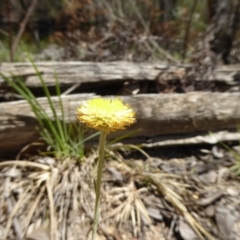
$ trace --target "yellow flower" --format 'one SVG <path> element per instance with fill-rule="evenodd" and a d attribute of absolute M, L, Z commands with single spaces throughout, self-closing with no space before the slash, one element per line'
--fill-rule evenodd
<path fill-rule="evenodd" d="M 126 126 L 130 125 L 135 122 L 135 113 L 132 109 L 128 104 L 124 104 L 121 99 L 108 99 L 97 98 L 84 102 L 77 110 L 77 119 L 82 122 L 85 123 L 88 127 L 93 128 L 97 130 L 108 132 L 115 131 L 119 129 L 125 129 L 125 125 Z"/>

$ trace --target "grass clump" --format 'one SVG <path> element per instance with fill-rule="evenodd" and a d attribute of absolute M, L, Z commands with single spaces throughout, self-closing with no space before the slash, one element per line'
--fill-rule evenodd
<path fill-rule="evenodd" d="M 29 103 L 36 118 L 39 124 L 38 129 L 40 135 L 42 140 L 48 145 L 48 151 L 44 154 L 50 154 L 59 159 L 64 159 L 70 157 L 79 159 L 84 156 L 84 142 L 98 135 L 100 133 L 96 133 L 84 139 L 84 134 L 85 130 L 83 128 L 79 123 L 75 123 L 67 124 L 66 118 L 64 110 L 64 106 L 61 95 L 61 92 L 57 76 L 55 76 L 56 86 L 56 90 L 57 96 L 53 97 L 52 96 L 41 75 L 34 63 L 32 62 L 34 68 L 40 81 L 50 109 L 50 114 L 46 110 L 39 99 L 37 99 L 31 91 L 21 79 L 13 80 L 8 78 L 1 74 L 4 80 L 17 92 Z M 48 116 L 52 115 L 52 117 Z"/>
<path fill-rule="evenodd" d="M 230 171 L 231 170 L 237 174 L 235 175 L 240 175 L 240 152 L 233 149 L 230 149 L 230 151 L 233 156 L 235 160 L 236 161 L 234 165 L 230 167 Z"/>
<path fill-rule="evenodd" d="M 29 40 L 24 39 L 26 38 L 22 38 L 20 43 L 13 53 L 14 55 L 14 62 L 23 62 L 28 61 L 28 57 L 29 55 L 33 56 L 39 54 L 43 48 L 44 50 L 48 45 L 47 41 L 43 40 L 39 42 L 32 42 Z M 9 62 L 10 60 L 10 55 L 9 42 L 8 37 L 9 39 L 9 34 L 0 29 L 0 62 Z"/>
<path fill-rule="evenodd" d="M 239 176 L 240 174 L 240 152 L 238 147 L 238 149 L 232 148 L 227 145 L 223 143 L 222 142 L 223 147 L 231 154 L 235 161 L 235 162 L 229 169 L 237 176 Z M 240 147 L 240 144 L 239 145 Z"/>

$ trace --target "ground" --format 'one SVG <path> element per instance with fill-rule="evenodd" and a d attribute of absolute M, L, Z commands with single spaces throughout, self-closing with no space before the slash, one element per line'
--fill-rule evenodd
<path fill-rule="evenodd" d="M 240 239 L 239 194 L 240 190 L 238 177 L 228 168 L 234 164 L 235 160 L 231 153 L 221 146 L 202 146 L 173 147 L 135 150 L 127 151 L 110 147 L 107 151 L 102 185 L 101 208 L 101 216 L 98 239 L 145 239 L 190 239 L 224 239 Z M 2 180 L 1 197 L 1 239 L 19 239 L 26 236 L 30 239 L 50 239 L 50 236 L 60 239 L 86 239 L 90 237 L 94 206 L 93 163 L 97 157 L 97 151 L 91 151 L 81 163 L 70 159 L 60 162 L 53 158 L 47 157 L 34 157 L 35 160 L 27 161 L 0 162 Z"/>

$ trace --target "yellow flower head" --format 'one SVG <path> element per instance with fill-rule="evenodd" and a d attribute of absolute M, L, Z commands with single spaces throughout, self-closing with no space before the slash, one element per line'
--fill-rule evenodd
<path fill-rule="evenodd" d="M 108 99 L 97 98 L 84 102 L 77 110 L 77 119 L 85 124 L 89 127 L 97 130 L 109 132 L 118 130 L 119 129 L 125 129 L 125 125 L 126 126 L 130 125 L 135 122 L 135 113 L 132 109 L 128 104 L 123 104 L 122 99 Z"/>

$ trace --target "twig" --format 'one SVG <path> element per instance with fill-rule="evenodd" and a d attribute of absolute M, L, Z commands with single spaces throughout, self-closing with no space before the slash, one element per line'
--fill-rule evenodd
<path fill-rule="evenodd" d="M 150 38 L 148 38 L 148 40 L 150 43 L 155 49 L 156 50 L 170 61 L 175 62 L 173 63 L 177 63 L 177 60 L 173 57 L 167 52 L 158 45 L 154 39 Z M 139 10 L 136 6 L 136 2 L 134 1 L 130 1 L 132 5 L 132 7 L 136 14 L 139 20 L 142 24 L 147 34 L 151 33 L 150 32 L 149 28 L 147 24 Z"/>
<path fill-rule="evenodd" d="M 11 4 L 10 0 L 7 0 L 5 1 L 6 5 L 6 10 L 7 16 L 9 23 L 8 21 L 9 35 L 9 43 L 10 57 L 10 61 L 13 62 L 14 60 L 13 48 L 12 43 L 12 26 L 11 11 Z"/>
<path fill-rule="evenodd" d="M 12 224 L 13 222 L 13 227 L 17 237 L 15 238 L 17 239 L 21 239 L 21 231 L 22 233 L 21 227 L 17 218 L 15 217 L 13 217 Z M 8 208 L 9 215 L 13 210 L 13 208 L 12 197 L 10 197 L 6 199 Z"/>
<path fill-rule="evenodd" d="M 25 224 L 25 232 L 24 237 L 25 235 L 26 234 L 27 234 L 28 227 L 34 213 L 39 203 L 40 199 L 41 199 L 45 189 L 45 185 L 44 187 L 43 185 L 37 197 L 33 203 L 24 222 Z M 32 194 L 36 189 L 35 187 L 33 192 L 32 190 Z"/>
<path fill-rule="evenodd" d="M 18 161 L 12 160 L 14 161 L 5 161 L 0 163 L 0 168 L 1 168 L 9 166 L 27 167 L 39 168 L 44 171 L 49 171 L 50 169 L 50 167 L 46 165 L 38 163 L 36 163 L 28 161 Z"/>
<path fill-rule="evenodd" d="M 68 95 L 78 87 L 82 84 L 81 83 L 77 83 L 75 84 L 69 88 L 64 92 L 60 95 L 63 96 Z"/>
<path fill-rule="evenodd" d="M 149 148 L 165 146 L 193 145 L 202 144 L 216 144 L 220 142 L 233 141 L 238 141 L 240 138 L 240 133 L 236 132 L 222 131 L 219 132 L 206 134 L 200 134 L 196 136 L 194 136 L 188 135 L 190 136 L 185 135 L 181 137 L 163 138 L 162 140 L 156 141 L 152 143 L 145 143 L 141 144 L 141 147 Z M 118 146 L 119 145 L 115 144 L 113 146 L 117 145 Z"/>
<path fill-rule="evenodd" d="M 9 231 L 13 221 L 13 219 L 15 215 L 19 209 L 19 207 L 24 205 L 25 203 L 26 202 L 27 202 L 31 195 L 29 195 L 27 194 L 31 188 L 30 186 L 25 192 L 24 190 L 24 192 L 21 196 L 11 212 L 11 214 L 8 218 L 8 220 L 7 224 L 5 228 L 5 237 L 2 239 L 7 239 Z"/>
<path fill-rule="evenodd" d="M 138 172 L 137 170 L 136 174 L 144 177 L 148 179 L 151 183 L 157 187 L 158 191 L 160 191 L 167 200 L 188 222 L 192 228 L 196 233 L 200 239 L 204 239 L 203 235 L 204 235 L 210 240 L 216 240 L 213 236 L 202 227 L 192 216 L 188 211 L 186 207 L 181 201 L 181 200 L 176 197 L 177 196 L 175 192 L 174 192 L 158 179 L 152 174 L 147 172 Z"/>
<path fill-rule="evenodd" d="M 170 240 L 172 237 L 173 232 L 174 228 L 174 227 L 176 224 L 177 218 L 177 214 L 174 214 L 172 221 L 170 225 L 170 228 L 168 232 L 166 240 Z"/>
<path fill-rule="evenodd" d="M 53 198 L 52 183 L 52 178 L 50 175 L 46 182 L 48 198 L 49 202 L 50 214 L 50 239 L 53 240 L 57 239 L 57 235 L 55 234 L 56 232 L 56 224 L 54 210 L 54 202 Z"/>
<path fill-rule="evenodd" d="M 158 45 L 154 39 L 150 38 L 149 37 L 149 41 L 158 52 L 164 56 L 170 61 L 176 64 L 179 62 L 166 51 Z"/>
<path fill-rule="evenodd" d="M 186 53 L 189 39 L 189 35 L 191 27 L 192 22 L 193 14 L 195 11 L 197 4 L 198 0 L 195 0 L 192 5 L 189 17 L 186 25 L 186 29 L 185 33 L 184 42 L 182 56 L 182 61 L 183 63 L 186 55 Z"/>
<path fill-rule="evenodd" d="M 18 46 L 23 33 L 25 29 L 31 15 L 38 1 L 39 0 L 33 0 L 30 6 L 31 7 L 29 7 L 24 19 L 20 25 L 20 28 L 17 35 L 12 47 L 12 49 L 13 53 L 14 53 Z"/>
<path fill-rule="evenodd" d="M 68 231 L 68 223 L 70 207 L 71 202 L 70 201 L 72 197 L 70 192 L 72 189 L 71 190 L 69 186 L 68 188 L 69 189 L 66 189 L 67 192 L 65 193 L 66 195 L 64 203 L 65 203 L 64 206 L 63 212 L 62 227 L 62 240 L 67 240 L 68 238 L 67 233 L 68 233 L 67 229 Z M 70 183 L 66 183 L 65 186 L 68 186 L 70 185 Z"/>
<path fill-rule="evenodd" d="M 9 190 L 10 188 L 9 183 L 10 185 L 10 178 L 8 178 L 10 177 L 6 178 L 5 185 L 4 196 L 6 200 L 7 204 L 7 209 L 9 216 L 10 216 L 13 211 L 12 201 L 11 198 Z M 22 233 L 20 225 L 16 217 L 13 217 L 12 221 L 14 230 L 16 234 L 16 239 L 21 239 L 21 231 Z"/>

